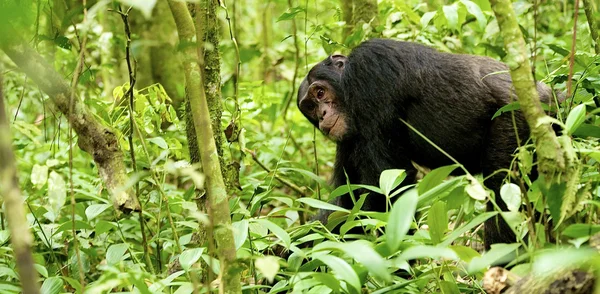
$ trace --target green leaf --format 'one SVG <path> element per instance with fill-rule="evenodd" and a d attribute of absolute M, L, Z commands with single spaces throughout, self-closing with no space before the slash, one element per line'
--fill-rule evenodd
<path fill-rule="evenodd" d="M 67 191 L 66 190 L 66 184 L 62 176 L 57 173 L 52 171 L 48 180 L 48 198 L 49 206 L 47 207 L 49 211 L 45 216 L 49 217 L 50 221 L 55 221 L 59 214 L 66 200 Z"/>
<path fill-rule="evenodd" d="M 44 281 L 40 289 L 40 293 L 43 294 L 58 294 L 62 292 L 63 290 L 63 282 L 61 278 L 59 277 L 51 277 L 49 278 L 44 280 Z"/>
<path fill-rule="evenodd" d="M 435 11 L 431 11 L 423 14 L 420 21 L 422 27 L 424 28 L 428 26 L 431 21 L 436 15 L 437 12 Z"/>
<path fill-rule="evenodd" d="M 500 196 L 507 206 L 508 209 L 513 212 L 518 211 L 521 205 L 521 190 L 518 185 L 511 183 L 507 183 L 502 186 L 500 190 Z"/>
<path fill-rule="evenodd" d="M 350 211 L 346 209 L 333 204 L 316 199 L 312 198 L 298 198 L 297 201 L 305 204 L 311 207 L 319 209 L 323 209 L 327 210 L 336 211 L 348 212 Z"/>
<path fill-rule="evenodd" d="M 488 266 L 493 265 L 500 261 L 502 261 L 504 257 L 518 249 L 522 245 L 518 243 L 512 244 L 495 244 L 491 245 L 491 249 L 484 254 L 483 256 L 474 258 L 472 259 L 467 268 L 469 273 L 474 273 L 479 272 L 487 268 Z"/>
<path fill-rule="evenodd" d="M 492 117 L 492 120 L 498 117 L 504 113 L 513 111 L 520 110 L 521 108 L 521 106 L 519 102 L 517 101 L 515 102 L 513 102 L 506 105 L 497 110 Z"/>
<path fill-rule="evenodd" d="M 202 248 L 193 248 L 184 250 L 179 257 L 179 261 L 181 266 L 184 270 L 189 271 L 193 264 L 194 264 L 199 260 L 203 253 L 205 248 L 201 247 Z"/>
<path fill-rule="evenodd" d="M 431 189 L 419 196 L 418 203 L 418 207 L 420 208 L 426 205 L 428 205 L 434 201 L 442 199 L 448 195 L 452 191 L 460 184 L 463 183 L 464 175 L 459 177 L 455 177 L 445 181 Z"/>
<path fill-rule="evenodd" d="M 572 109 L 567 118 L 565 123 L 567 134 L 572 135 L 577 129 L 585 120 L 586 113 L 585 104 L 579 104 L 573 109 Z"/>
<path fill-rule="evenodd" d="M 73 223 L 72 219 L 62 223 L 56 230 L 56 232 L 71 231 L 73 228 Z M 75 230 L 81 230 L 85 229 L 87 230 L 91 230 L 94 228 L 87 222 L 85 222 L 80 220 L 76 220 L 75 223 Z"/>
<path fill-rule="evenodd" d="M 459 259 L 457 255 L 454 251 L 449 248 L 436 246 L 418 245 L 417 246 L 413 246 L 403 251 L 399 258 L 403 260 L 410 260 L 422 258 L 440 259 L 441 258 L 454 260 Z"/>
<path fill-rule="evenodd" d="M 405 179 L 406 175 L 405 171 L 401 169 L 388 169 L 390 170 L 385 170 L 381 173 L 379 181 L 379 185 L 381 190 L 382 190 L 384 195 L 389 196 L 392 190 L 394 189 Z"/>
<path fill-rule="evenodd" d="M 600 225 L 586 224 L 572 224 L 563 230 L 562 234 L 569 237 L 574 238 L 578 238 L 590 236 L 594 235 L 599 232 L 600 232 Z"/>
<path fill-rule="evenodd" d="M 297 14 L 301 12 L 304 12 L 304 9 L 301 7 L 294 7 L 285 12 L 281 15 L 279 17 L 276 21 L 277 22 L 294 19 Z"/>
<path fill-rule="evenodd" d="M 34 164 L 33 168 L 32 169 L 30 179 L 32 184 L 37 187 L 39 188 L 43 186 L 47 182 L 48 176 L 48 166 L 44 165 L 43 165 Z"/>
<path fill-rule="evenodd" d="M 459 245 L 455 245 L 450 247 L 458 256 L 461 261 L 469 263 L 473 258 L 481 256 L 479 252 L 470 247 Z"/>
<path fill-rule="evenodd" d="M 129 245 L 126 243 L 119 243 L 121 244 L 116 244 L 112 245 L 107 249 L 106 254 L 106 259 L 107 263 L 113 265 L 119 263 L 128 249 Z"/>
<path fill-rule="evenodd" d="M 456 164 L 445 166 L 433 170 L 426 175 L 417 186 L 419 195 L 421 195 L 442 183 L 456 168 L 461 165 Z"/>
<path fill-rule="evenodd" d="M 487 20 L 485 16 L 479 6 L 473 2 L 469 0 L 461 0 L 461 3 L 466 7 L 468 12 L 474 16 L 477 20 L 478 25 L 480 30 L 484 30 L 487 24 Z"/>
<path fill-rule="evenodd" d="M 578 127 L 574 132 L 573 135 L 579 137 L 585 138 L 587 137 L 600 138 L 600 126 L 589 124 L 584 123 Z"/>
<path fill-rule="evenodd" d="M 437 244 L 440 243 L 445 233 L 448 228 L 448 219 L 446 207 L 446 203 L 442 201 L 436 201 L 431 207 L 428 212 L 428 216 L 427 223 L 429 227 L 429 231 L 433 244 Z"/>
<path fill-rule="evenodd" d="M 245 242 L 248 236 L 248 232 L 249 222 L 247 219 L 243 219 L 243 220 L 231 223 L 234 231 L 234 241 L 236 250 L 241 248 Z"/>
<path fill-rule="evenodd" d="M 344 243 L 340 243 L 328 241 L 316 245 L 313 249 L 314 252 L 325 250 L 334 250 L 341 251 L 348 256 L 352 258 L 362 265 L 375 276 L 387 282 L 391 282 L 391 274 L 387 271 L 388 265 L 385 259 L 372 247 L 371 243 L 364 240 L 355 241 Z"/>
<path fill-rule="evenodd" d="M 488 194 L 488 193 L 478 180 L 471 176 L 472 175 L 467 175 L 467 179 L 469 180 L 469 185 L 466 186 L 465 190 L 468 195 L 472 198 L 479 201 L 483 201 L 487 198 Z"/>
<path fill-rule="evenodd" d="M 279 258 L 272 256 L 264 256 L 256 259 L 255 264 L 256 269 L 271 283 L 272 283 L 276 275 L 280 269 Z"/>
<path fill-rule="evenodd" d="M 447 21 L 448 27 L 452 30 L 456 30 L 458 27 L 458 9 L 457 5 L 453 4 L 454 5 L 444 5 L 442 8 L 445 17 Z"/>
<path fill-rule="evenodd" d="M 493 211 L 491 212 L 486 212 L 479 215 L 472 219 L 470 222 L 463 226 L 454 229 L 450 235 L 449 234 L 439 246 L 448 246 L 455 240 L 461 236 L 466 232 L 469 231 L 484 222 L 488 219 L 498 214 L 498 212 Z"/>
<path fill-rule="evenodd" d="M 266 219 L 255 219 L 251 221 L 253 221 L 259 224 L 268 229 L 276 236 L 282 241 L 283 241 L 286 248 L 290 248 L 291 243 L 291 239 L 288 233 L 280 227 L 274 223 Z"/>
<path fill-rule="evenodd" d="M 321 255 L 314 258 L 319 260 L 328 266 L 335 274 L 340 280 L 345 282 L 348 292 L 357 294 L 360 293 L 361 285 L 360 280 L 357 274 L 351 266 L 347 262 L 340 258 L 332 255 Z"/>
<path fill-rule="evenodd" d="M 111 206 L 112 205 L 106 204 L 92 204 L 87 207 L 85 211 L 86 217 L 88 221 L 92 220 L 93 219 L 99 215 Z"/>
<path fill-rule="evenodd" d="M 387 242 L 389 249 L 393 252 L 397 251 L 400 246 L 412 223 L 417 206 L 418 196 L 416 189 L 411 189 L 402 195 L 393 205 L 389 218 L 386 230 Z"/>
<path fill-rule="evenodd" d="M 151 138 L 148 138 L 147 140 L 152 143 L 156 145 L 162 149 L 168 150 L 169 148 L 168 144 L 167 143 L 164 138 L 160 137 L 155 137 Z"/>

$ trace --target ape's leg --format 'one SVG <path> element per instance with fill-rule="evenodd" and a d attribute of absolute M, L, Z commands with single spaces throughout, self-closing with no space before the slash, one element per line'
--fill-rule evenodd
<path fill-rule="evenodd" d="M 482 166 L 483 175 L 487 176 L 500 169 L 505 169 L 509 168 L 512 160 L 514 151 L 518 146 L 511 113 L 506 113 L 493 120 L 487 137 L 487 146 L 484 155 Z M 486 221 L 484 233 L 484 241 L 486 249 L 489 249 L 491 244 L 498 243 L 513 243 L 517 241 L 514 233 L 502 217 L 498 215 Z M 498 172 L 485 181 L 486 186 L 494 191 L 495 197 L 495 201 L 500 209 L 507 211 L 506 205 L 502 200 L 500 194 L 500 188 L 507 176 L 507 172 Z M 528 137 L 529 131 L 520 112 L 515 114 L 515 120 L 521 142 L 525 142 Z M 490 201 L 487 205 L 487 210 L 492 212 L 495 208 Z"/>

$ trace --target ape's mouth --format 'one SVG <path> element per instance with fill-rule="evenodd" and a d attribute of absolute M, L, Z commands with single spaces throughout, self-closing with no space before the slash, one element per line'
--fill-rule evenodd
<path fill-rule="evenodd" d="M 336 115 L 335 120 L 333 123 L 327 126 L 322 126 L 321 129 L 326 136 L 329 136 L 331 131 L 335 128 L 340 116 L 338 115 Z"/>

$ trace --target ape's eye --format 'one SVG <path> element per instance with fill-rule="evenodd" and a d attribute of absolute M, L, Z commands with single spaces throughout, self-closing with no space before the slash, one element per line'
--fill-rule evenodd
<path fill-rule="evenodd" d="M 317 99 L 319 99 L 319 100 L 323 98 L 325 93 L 323 89 L 318 89 L 317 92 Z"/>

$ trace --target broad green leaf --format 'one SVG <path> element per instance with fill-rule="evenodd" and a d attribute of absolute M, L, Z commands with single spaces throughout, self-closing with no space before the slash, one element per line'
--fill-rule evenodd
<path fill-rule="evenodd" d="M 162 149 L 168 150 L 169 148 L 168 144 L 167 143 L 164 138 L 160 137 L 152 137 L 154 138 L 149 138 L 146 140 L 156 145 Z"/>
<path fill-rule="evenodd" d="M 389 196 L 392 190 L 396 188 L 403 181 L 406 176 L 405 170 L 399 169 L 388 169 L 390 170 L 385 170 L 381 173 L 379 181 L 379 185 L 381 190 L 382 190 L 384 195 Z"/>
<path fill-rule="evenodd" d="M 297 201 L 305 204 L 311 207 L 315 208 L 328 210 L 335 211 L 349 212 L 349 210 L 345 209 L 333 204 L 319 200 L 311 198 L 298 198 Z"/>
<path fill-rule="evenodd" d="M 108 208 L 112 206 L 108 204 L 92 204 L 87 207 L 85 211 L 86 217 L 88 221 L 89 221 L 93 219 L 99 215 Z"/>
<path fill-rule="evenodd" d="M 251 220 L 263 226 L 268 229 L 283 242 L 286 248 L 290 248 L 291 243 L 291 239 L 288 233 L 283 229 L 274 223 L 266 219 L 254 219 L 256 220 Z"/>
<path fill-rule="evenodd" d="M 483 256 L 474 258 L 472 259 L 467 268 L 469 273 L 474 273 L 479 272 L 487 268 L 488 266 L 493 265 L 500 261 L 503 261 L 504 257 L 518 249 L 522 245 L 518 243 L 512 244 L 495 244 L 491 245 L 491 249 L 484 254 Z"/>
<path fill-rule="evenodd" d="M 52 171 L 48 180 L 48 199 L 49 205 L 48 209 L 50 214 L 44 214 L 47 216 L 53 215 L 49 219 L 52 221 L 56 220 L 66 200 L 67 191 L 66 190 L 66 184 L 62 176 L 57 173 Z"/>
<path fill-rule="evenodd" d="M 440 184 L 460 165 L 456 164 L 441 167 L 433 170 L 426 175 L 417 186 L 419 195 L 422 195 L 436 186 Z"/>
<path fill-rule="evenodd" d="M 389 218 L 386 231 L 387 241 L 390 251 L 397 251 L 402 241 L 410 228 L 415 212 L 417 206 L 418 196 L 416 189 L 412 189 L 403 194 L 393 205 Z"/>
<path fill-rule="evenodd" d="M 61 278 L 59 277 L 52 277 L 45 279 L 40 289 L 40 293 L 43 294 L 58 294 L 63 292 L 63 282 Z"/>
<path fill-rule="evenodd" d="M 567 134 L 572 135 L 577 129 L 585 120 L 586 112 L 586 108 L 585 104 L 579 104 L 574 108 L 572 109 L 567 118 L 565 123 Z"/>
<path fill-rule="evenodd" d="M 297 14 L 301 12 L 304 12 L 304 9 L 301 7 L 294 7 L 285 12 L 281 15 L 279 17 L 276 21 L 277 22 L 294 19 Z"/>
<path fill-rule="evenodd" d="M 436 15 L 437 12 L 435 11 L 431 11 L 423 14 L 420 21 L 422 27 L 424 28 L 428 26 L 431 21 Z"/>
<path fill-rule="evenodd" d="M 594 235 L 599 232 L 600 232 L 600 225 L 590 224 L 572 224 L 563 230 L 562 235 L 574 238 L 578 238 L 590 236 Z"/>
<path fill-rule="evenodd" d="M 475 251 L 473 248 L 465 246 L 459 245 L 453 245 L 455 246 L 450 246 L 450 247 L 457 255 L 461 261 L 469 263 L 473 258 L 481 256 L 479 252 Z"/>
<path fill-rule="evenodd" d="M 37 187 L 39 188 L 43 186 L 47 182 L 48 176 L 48 166 L 35 164 L 32 169 L 30 179 L 32 184 Z"/>
<path fill-rule="evenodd" d="M 472 198 L 479 201 L 483 201 L 487 199 L 488 193 L 478 180 L 473 177 L 469 175 L 467 175 L 467 179 L 469 180 L 469 184 L 466 186 L 465 190 L 468 195 Z"/>
<path fill-rule="evenodd" d="M 445 233 L 448 228 L 448 219 L 446 207 L 446 203 L 442 201 L 436 201 L 431 207 L 428 212 L 428 216 L 427 223 L 429 227 L 429 231 L 433 244 L 437 244 L 440 243 Z"/>
<path fill-rule="evenodd" d="M 256 259 L 255 264 L 256 269 L 271 283 L 272 283 L 274 279 L 280 268 L 279 259 L 274 256 L 264 256 Z"/>
<path fill-rule="evenodd" d="M 511 183 L 507 183 L 502 186 L 500 190 L 500 196 L 507 206 L 508 209 L 513 212 L 518 211 L 521 205 L 521 189 L 515 184 Z"/>
<path fill-rule="evenodd" d="M 243 220 L 231 223 L 234 231 L 234 241 L 236 250 L 242 247 L 246 240 L 248 236 L 248 232 L 249 222 L 247 219 L 243 219 Z"/>
<path fill-rule="evenodd" d="M 362 265 L 375 276 L 387 282 L 391 282 L 391 276 L 387 270 L 388 266 L 387 262 L 380 254 L 375 251 L 370 243 L 364 240 L 351 241 L 353 242 L 341 243 L 327 241 L 314 246 L 313 251 L 332 250 L 342 251 L 343 253 L 352 258 Z"/>
<path fill-rule="evenodd" d="M 188 271 L 191 269 L 192 265 L 196 263 L 200 258 L 204 252 L 205 248 L 201 247 L 202 248 L 193 248 L 184 250 L 179 257 L 179 261 L 181 265 L 181 266 L 184 270 Z"/>
<path fill-rule="evenodd" d="M 439 200 L 445 197 L 459 185 L 463 183 L 464 176 L 459 177 L 455 177 L 445 181 L 431 189 L 419 196 L 418 203 L 418 207 L 420 208 L 426 205 L 430 204 L 435 200 Z"/>
<path fill-rule="evenodd" d="M 464 225 L 454 229 L 450 235 L 449 234 L 439 246 L 448 246 L 455 240 L 461 236 L 468 231 L 469 231 L 484 222 L 488 219 L 498 214 L 495 210 L 491 212 L 486 212 L 479 215 L 474 218 L 468 223 Z"/>
<path fill-rule="evenodd" d="M 71 231 L 73 228 L 73 223 L 72 219 L 62 223 L 56 230 L 56 232 Z M 75 230 L 81 230 L 85 229 L 87 230 L 91 230 L 94 228 L 87 222 L 85 222 L 80 220 L 76 220 L 75 223 Z"/>
<path fill-rule="evenodd" d="M 122 243 L 118 244 L 114 244 L 110 246 L 109 247 L 106 252 L 106 259 L 107 263 L 113 265 L 119 263 L 128 249 L 129 245 L 126 243 Z"/>
<path fill-rule="evenodd" d="M 340 258 L 332 255 L 320 255 L 315 258 L 319 260 L 328 266 L 335 274 L 340 280 L 345 282 L 347 287 L 348 292 L 356 294 L 361 293 L 361 285 L 360 280 L 357 274 L 351 266 L 347 262 Z"/>
<path fill-rule="evenodd" d="M 445 17 L 447 21 L 448 27 L 453 30 L 456 30 L 458 27 L 458 6 L 455 4 L 451 5 L 444 5 L 442 8 Z"/>
<path fill-rule="evenodd" d="M 327 287 L 336 293 L 340 293 L 340 282 L 333 274 L 329 273 L 320 273 L 316 272 L 318 273 L 312 273 L 311 276 L 314 280 Z M 318 286 L 316 286 L 309 290 L 307 293 L 315 293 L 315 294 L 319 293 L 324 293 L 326 292 L 322 290 L 318 290 Z"/>
<path fill-rule="evenodd" d="M 290 171 L 298 173 L 303 175 L 318 183 L 323 190 L 327 191 L 331 191 L 332 187 L 328 184 L 328 182 L 321 177 L 318 176 L 312 172 L 304 169 L 296 168 L 279 168 L 279 171 L 284 172 L 288 172 Z"/>
<path fill-rule="evenodd" d="M 470 14 L 472 14 L 477 20 L 477 24 L 478 22 L 479 29 L 484 30 L 487 24 L 487 20 L 485 16 L 479 6 L 473 2 L 469 0 L 461 0 L 461 3 L 464 4 Z"/>
<path fill-rule="evenodd" d="M 441 258 L 454 260 L 459 259 L 457 255 L 454 251 L 449 248 L 445 247 L 434 246 L 420 245 L 416 245 L 418 246 L 413 246 L 403 251 L 399 258 L 405 260 L 410 260 L 422 258 L 440 259 Z"/>
<path fill-rule="evenodd" d="M 556 250 L 547 250 L 539 253 L 534 259 L 532 272 L 537 276 L 547 275 L 556 273 L 557 270 L 576 267 L 578 268 L 590 261 L 598 258 L 599 254 L 597 250 L 593 248 L 571 248 L 573 247 Z"/>

